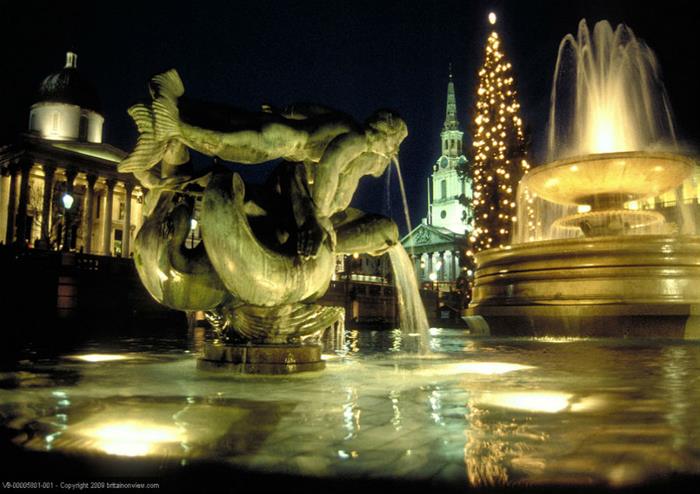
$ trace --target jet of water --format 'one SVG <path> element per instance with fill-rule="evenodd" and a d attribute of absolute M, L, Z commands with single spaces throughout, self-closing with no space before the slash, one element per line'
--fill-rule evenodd
<path fill-rule="evenodd" d="M 584 18 L 579 24 L 577 36 L 568 33 L 560 43 L 553 81 L 548 129 L 548 152 L 550 160 L 588 154 L 645 150 L 675 147 L 676 140 L 670 103 L 660 75 L 659 65 L 653 51 L 625 25 L 620 23 L 614 31 L 608 21 L 597 22 L 591 34 Z"/>
<path fill-rule="evenodd" d="M 410 218 L 408 205 L 407 198 L 399 162 L 398 156 L 394 156 L 392 159 L 396 169 L 399 182 L 400 189 L 404 208 L 404 212 L 406 224 L 409 234 L 412 230 L 412 227 Z"/>

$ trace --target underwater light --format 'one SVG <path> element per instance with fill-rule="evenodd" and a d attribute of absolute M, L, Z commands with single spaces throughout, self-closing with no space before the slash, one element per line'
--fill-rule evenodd
<path fill-rule="evenodd" d="M 484 405 L 488 405 L 523 411 L 551 413 L 556 413 L 566 410 L 569 406 L 573 395 L 568 393 L 548 391 L 534 391 L 532 392 L 489 392 L 484 394 L 478 399 L 478 403 Z"/>
<path fill-rule="evenodd" d="M 122 456 L 143 456 L 157 452 L 157 447 L 169 443 L 182 442 L 184 435 L 183 431 L 176 427 L 137 421 L 129 421 L 125 422 L 110 422 L 82 431 L 82 435 L 87 436 L 95 440 L 95 447 L 108 454 Z"/>
<path fill-rule="evenodd" d="M 124 355 L 116 354 L 86 354 L 82 355 L 77 355 L 65 357 L 73 360 L 77 360 L 94 363 L 98 362 L 102 362 L 124 360 L 130 358 Z"/>

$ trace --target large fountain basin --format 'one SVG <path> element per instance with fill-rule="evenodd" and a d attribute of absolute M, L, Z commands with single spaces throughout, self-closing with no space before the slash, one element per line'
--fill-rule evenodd
<path fill-rule="evenodd" d="M 624 202 L 657 196 L 678 186 L 692 174 L 694 163 L 691 159 L 680 155 L 668 153 L 622 152 L 616 153 L 596 154 L 560 160 L 535 168 L 522 179 L 521 186 L 528 188 L 529 192 L 551 202 L 566 205 L 588 205 L 606 208 L 610 206 L 621 207 Z"/>
<path fill-rule="evenodd" d="M 640 237 L 602 237 L 533 242 L 484 251 L 477 255 L 477 269 L 472 301 L 467 312 L 467 321 L 472 315 L 484 318 L 491 334 L 564 334 L 568 335 L 697 337 L 696 319 L 693 315 L 700 306 L 700 236 L 678 236 L 652 235 Z"/>

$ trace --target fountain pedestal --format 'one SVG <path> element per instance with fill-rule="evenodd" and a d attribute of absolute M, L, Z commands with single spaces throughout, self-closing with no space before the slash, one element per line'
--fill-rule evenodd
<path fill-rule="evenodd" d="M 222 370 L 242 374 L 269 374 L 278 375 L 321 370 L 325 369 L 325 363 L 321 358 L 322 345 L 278 345 L 228 344 L 216 342 L 207 342 L 197 364 L 198 368 L 204 370 Z"/>

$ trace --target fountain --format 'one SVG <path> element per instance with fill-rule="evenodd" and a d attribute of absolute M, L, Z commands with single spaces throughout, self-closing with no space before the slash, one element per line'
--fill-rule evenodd
<path fill-rule="evenodd" d="M 700 373 L 700 342 L 569 338 L 481 338 L 460 330 L 436 328 L 421 332 L 425 316 L 411 298 L 415 291 L 410 259 L 395 241 L 394 223 L 344 207 L 325 234 L 315 237 L 316 228 L 296 226 L 292 212 L 304 213 L 307 185 L 318 186 L 321 177 L 301 175 L 302 167 L 284 162 L 261 189 L 222 169 L 212 168 L 199 177 L 187 170 L 186 145 L 216 156 L 236 152 L 243 163 L 263 159 L 269 147 L 217 147 L 222 129 L 204 132 L 182 125 L 178 139 L 162 128 L 164 90 L 152 86 L 155 102 L 131 109 L 141 132 L 134 153 L 119 167 L 135 173 L 150 190 L 145 199 L 146 221 L 138 234 L 135 261 L 143 282 L 156 300 L 180 310 L 204 310 L 221 331 L 219 343 L 207 341 L 205 328 L 194 328 L 185 340 L 181 328 L 154 326 L 133 334 L 104 335 L 99 324 L 84 329 L 90 340 L 48 345 L 34 340 L 14 359 L 4 359 L 0 380 L 0 443 L 6 488 L 141 488 L 183 492 L 240 488 L 302 492 L 379 492 L 552 491 L 585 490 L 671 492 L 697 485 L 700 474 L 700 422 L 695 411 L 700 395 L 695 377 Z M 692 298 L 698 243 L 687 233 L 685 217 L 657 206 L 656 198 L 675 197 L 691 163 L 677 154 L 627 150 L 603 156 L 593 150 L 533 171 L 521 192 L 538 216 L 511 248 L 481 253 L 475 311 L 481 311 L 496 331 L 512 309 L 519 325 L 530 316 L 542 328 L 537 309 L 559 306 L 564 316 L 554 322 L 575 321 L 575 307 L 601 318 L 606 292 L 614 312 L 627 303 L 631 315 L 643 320 L 644 296 L 650 292 L 648 315 L 687 318 L 673 296 Z M 324 355 L 327 371 L 275 378 L 260 374 L 234 378 L 195 370 L 209 351 L 210 364 L 261 371 L 232 362 L 238 349 L 277 359 L 314 345 L 314 323 L 321 329 L 338 315 L 314 307 L 330 273 L 326 261 L 333 252 L 357 252 L 370 241 L 390 253 L 397 276 L 405 276 L 399 307 L 416 332 L 348 330 L 343 352 Z M 243 122 L 246 133 L 264 139 L 247 123 L 280 124 L 298 138 L 307 122 L 278 114 L 248 114 Z M 193 214 L 202 228 L 203 242 L 192 248 L 182 242 L 189 234 Z M 313 361 L 276 364 L 280 371 L 309 369 Z M 426 355 L 405 351 L 417 342 L 431 351 Z M 226 354 L 218 363 L 212 359 L 217 351 Z"/>
<path fill-rule="evenodd" d="M 328 328 L 344 332 L 344 308 L 320 304 L 334 273 L 336 255 L 359 253 L 379 255 L 389 251 L 398 285 L 399 303 L 403 314 L 412 314 L 408 307 L 422 307 L 410 265 L 402 261 L 407 257 L 398 239 L 398 229 L 391 219 L 348 207 L 362 175 L 381 176 L 393 160 L 398 168 L 398 147 L 407 135 L 406 124 L 394 112 L 381 109 L 360 125 L 345 114 L 318 105 L 300 104 L 277 110 L 265 105 L 260 113 L 203 104 L 184 99 L 185 88 L 176 70 L 153 76 L 150 84 L 151 104 L 137 104 L 129 110 L 140 132 L 136 147 L 118 166 L 121 172 L 133 172 L 149 191 L 144 208 L 146 217 L 134 243 L 136 269 L 144 285 L 155 300 L 178 311 L 204 311 L 218 337 L 204 346 L 199 368 L 224 368 L 243 373 L 284 374 L 324 369 L 320 341 Z M 265 185 L 247 185 L 238 174 L 218 165 L 217 159 L 250 165 L 281 159 Z M 214 166 L 195 175 L 190 164 L 189 149 L 215 158 Z M 404 321 L 415 332 L 427 332 L 425 312 Z M 195 246 L 186 246 L 193 221 L 201 226 L 201 242 Z"/>
<path fill-rule="evenodd" d="M 472 328 L 488 329 L 493 335 L 635 336 L 700 338 L 700 326 L 695 315 L 700 303 L 700 237 L 696 235 L 697 169 L 695 161 L 678 153 L 670 107 L 653 52 L 623 24 L 613 30 L 607 21 L 598 22 L 591 33 L 582 19 L 577 36 L 567 35 L 560 44 L 553 82 L 548 133 L 549 164 L 534 168 L 519 184 L 517 233 L 511 245 L 478 253 L 473 298 L 465 318 Z"/>

